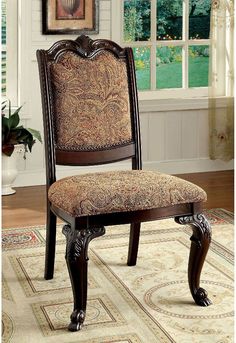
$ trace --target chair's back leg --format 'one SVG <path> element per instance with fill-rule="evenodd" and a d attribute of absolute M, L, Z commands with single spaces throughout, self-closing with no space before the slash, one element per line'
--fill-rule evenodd
<path fill-rule="evenodd" d="M 47 281 L 48 280 L 53 278 L 54 270 L 55 253 L 56 239 L 56 216 L 50 209 L 50 205 L 48 201 L 47 208 L 47 212 L 46 233 L 46 243 L 45 264 L 45 268 L 44 277 Z"/>
<path fill-rule="evenodd" d="M 87 288 L 88 282 L 87 278 L 88 262 L 88 246 L 90 241 L 94 238 L 102 235 L 106 232 L 104 227 L 93 229 L 76 230 L 75 228 L 68 225 L 63 226 L 63 234 L 65 234 L 67 240 L 66 253 L 66 260 L 71 282 L 72 286 L 73 293 L 74 299 L 74 308 L 70 318 L 72 320 L 67 328 L 71 331 L 76 331 L 80 330 L 85 319 L 87 299 Z"/>
<path fill-rule="evenodd" d="M 141 223 L 131 223 L 130 228 L 129 248 L 128 255 L 127 266 L 132 266 L 136 265 L 137 259 L 138 249 L 139 243 L 140 231 Z"/>
<path fill-rule="evenodd" d="M 200 287 L 200 278 L 201 272 L 209 247 L 211 239 L 211 230 L 210 225 L 207 220 L 203 214 L 195 214 L 197 215 L 179 217 L 175 218 L 175 221 L 180 224 L 190 224 L 193 229 L 193 234 L 190 239 L 191 239 L 191 247 L 189 259 L 188 272 L 188 277 L 190 290 L 194 300 L 197 305 L 203 306 L 207 306 L 211 304 L 211 301 L 207 298 L 207 293 L 204 289 Z"/>

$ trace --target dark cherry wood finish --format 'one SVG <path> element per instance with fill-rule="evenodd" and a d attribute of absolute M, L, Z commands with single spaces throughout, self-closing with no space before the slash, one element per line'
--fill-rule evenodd
<path fill-rule="evenodd" d="M 127 145 L 111 148 L 113 149 L 107 150 L 85 151 L 63 151 L 59 149 L 56 149 L 56 163 L 60 165 L 78 165 L 78 160 L 80 165 L 96 165 L 108 163 L 112 160 L 114 162 L 120 161 L 128 158 L 128 157 L 132 158 L 135 154 L 135 145 L 136 144 L 132 143 Z"/>
<path fill-rule="evenodd" d="M 55 164 L 75 165 L 94 165 L 119 161 L 125 159 L 132 159 L 132 169 L 142 170 L 139 113 L 136 80 L 132 49 L 127 47 L 123 49 L 115 43 L 108 40 L 92 40 L 86 36 L 80 36 L 75 41 L 65 40 L 57 42 L 48 50 L 38 50 L 37 55 L 41 86 L 42 102 L 44 121 L 46 168 L 47 190 L 56 181 Z M 71 150 L 58 146 L 54 140 L 55 135 L 52 98 L 51 93 L 50 74 L 48 70 L 48 62 L 57 61 L 59 56 L 69 50 L 85 58 L 90 59 L 103 50 L 107 50 L 126 62 L 129 87 L 129 93 L 131 113 L 132 135 L 132 141 L 129 143 L 104 149 L 84 150 L 75 149 Z M 47 200 L 47 228 L 45 270 L 45 279 L 53 279 L 56 235 L 56 217 L 59 217 L 69 224 L 64 226 L 63 231 L 67 238 L 66 259 L 74 296 L 74 307 L 71 317 L 71 322 L 68 328 L 72 331 L 80 330 L 85 318 L 87 297 L 87 281 L 88 245 L 91 240 L 105 233 L 104 226 L 131 223 L 129 248 L 127 265 L 132 266 L 136 264 L 138 249 L 141 222 L 173 217 L 180 224 L 190 224 L 193 228 L 193 232 L 188 274 L 190 290 L 197 305 L 206 306 L 210 304 L 206 291 L 199 286 L 201 270 L 209 247 L 211 235 L 210 227 L 205 218 L 201 213 L 202 209 L 200 203 L 186 203 L 165 208 L 128 212 L 106 214 L 83 217 L 72 217 L 52 204 Z"/>
<path fill-rule="evenodd" d="M 193 234 L 190 239 L 191 239 L 191 245 L 189 261 L 188 272 L 188 278 L 190 290 L 194 300 L 198 305 L 203 306 L 207 306 L 211 304 L 211 301 L 207 298 L 207 293 L 204 289 L 200 287 L 200 276 L 204 261 L 208 251 L 211 240 L 211 229 L 209 223 L 203 214 L 196 214 L 192 216 L 187 216 L 175 217 L 176 222 L 183 225 L 190 224 L 193 229 Z"/>

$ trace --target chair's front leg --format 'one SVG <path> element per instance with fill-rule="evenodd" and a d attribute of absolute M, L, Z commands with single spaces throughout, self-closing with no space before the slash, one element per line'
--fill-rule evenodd
<path fill-rule="evenodd" d="M 193 229 L 193 234 L 190 239 L 191 239 L 191 246 L 189 259 L 188 274 L 189 285 L 192 296 L 197 305 L 203 306 L 207 306 L 211 304 L 211 301 L 207 298 L 207 293 L 204 289 L 200 287 L 200 278 L 201 272 L 209 247 L 211 240 L 211 230 L 210 225 L 207 220 L 203 214 L 197 214 L 192 216 L 188 216 L 176 217 L 175 220 L 177 223 L 185 225 L 190 224 Z"/>
<path fill-rule="evenodd" d="M 69 331 L 76 331 L 80 330 L 85 319 L 87 299 L 87 286 L 88 282 L 87 278 L 88 250 L 88 245 L 90 241 L 94 238 L 102 235 L 106 232 L 104 227 L 91 229 L 77 230 L 73 228 L 68 225 L 64 225 L 62 233 L 65 234 L 67 241 L 66 252 L 65 256 L 70 277 L 73 292 L 74 300 L 74 307 L 73 311 L 71 315 L 71 321 L 68 327 Z"/>

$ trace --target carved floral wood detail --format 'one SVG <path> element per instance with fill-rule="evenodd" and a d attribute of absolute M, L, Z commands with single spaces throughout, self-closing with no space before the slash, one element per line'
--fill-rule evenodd
<path fill-rule="evenodd" d="M 71 262 L 75 262 L 80 256 L 85 259 L 88 260 L 87 251 L 88 245 L 91 240 L 95 238 L 105 234 L 105 228 L 103 227 L 95 228 L 80 230 L 75 230 L 70 227 L 70 225 L 64 225 L 63 229 L 62 230 L 63 234 L 65 235 L 67 240 L 66 254 L 65 258 Z"/>

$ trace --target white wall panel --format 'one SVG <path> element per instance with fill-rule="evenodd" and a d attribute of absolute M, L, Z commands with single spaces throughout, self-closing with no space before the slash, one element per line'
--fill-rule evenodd
<path fill-rule="evenodd" d="M 149 148 L 148 150 L 149 134 L 149 118 L 146 114 L 144 115 L 140 115 L 140 127 L 141 135 L 142 153 L 142 157 L 143 161 L 147 161 L 148 159 L 148 154 Z"/>
<path fill-rule="evenodd" d="M 32 12 L 39 11 L 37 12 L 41 12 L 41 1 L 37 0 L 32 0 Z"/>
<path fill-rule="evenodd" d="M 181 157 L 183 159 L 196 158 L 198 149 L 197 144 L 198 143 L 197 136 L 199 135 L 198 126 L 198 115 L 195 110 L 191 112 L 187 111 L 184 111 L 181 115 L 181 148 L 182 152 Z"/>
<path fill-rule="evenodd" d="M 148 113 L 144 114 L 149 116 L 149 128 L 147 140 L 148 142 L 148 160 L 151 161 L 157 161 L 164 160 L 165 158 L 165 151 L 163 148 L 165 141 L 165 113 L 152 113 L 148 115 Z"/>
<path fill-rule="evenodd" d="M 165 158 L 166 160 L 181 159 L 182 152 L 181 139 L 182 141 L 181 113 L 179 112 L 166 112 L 165 115 L 165 125 L 164 129 L 165 133 L 165 139 L 164 144 Z"/>
<path fill-rule="evenodd" d="M 111 11 L 111 1 L 113 0 L 102 0 L 104 1 L 100 1 L 100 10 L 102 11 L 104 10 Z"/>
<path fill-rule="evenodd" d="M 209 155 L 209 128 L 208 115 L 208 111 L 206 110 L 201 110 L 203 111 L 198 111 L 198 135 L 199 139 L 198 146 L 198 153 L 197 157 L 202 158 L 207 158 Z"/>

